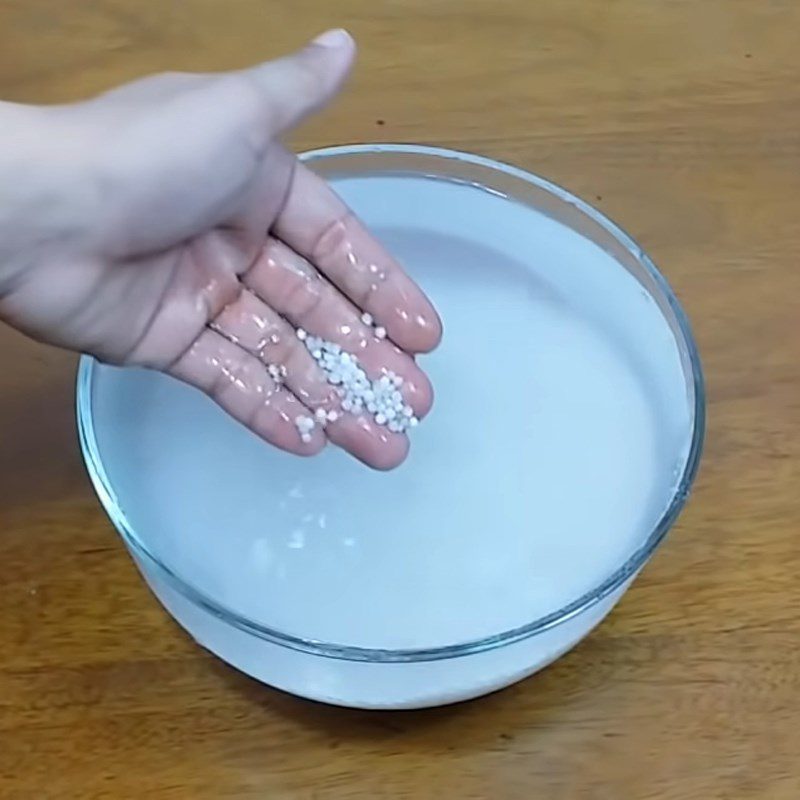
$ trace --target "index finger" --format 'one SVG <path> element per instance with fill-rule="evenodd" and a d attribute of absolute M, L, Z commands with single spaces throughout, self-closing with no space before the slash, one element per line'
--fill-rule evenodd
<path fill-rule="evenodd" d="M 301 164 L 297 164 L 284 206 L 273 227 L 273 232 L 290 247 L 313 262 L 333 283 L 361 309 L 371 315 L 378 326 L 382 326 L 397 345 L 410 353 L 431 351 L 440 341 L 442 330 L 440 320 L 430 301 L 396 261 L 377 241 L 325 181 Z"/>

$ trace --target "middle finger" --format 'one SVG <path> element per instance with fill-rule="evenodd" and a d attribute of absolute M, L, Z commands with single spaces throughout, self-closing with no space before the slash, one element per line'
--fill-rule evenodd
<path fill-rule="evenodd" d="M 374 379 L 391 372 L 403 378 L 401 393 L 418 418 L 429 413 L 434 395 L 430 382 L 411 356 L 388 340 L 386 334 L 324 278 L 306 259 L 278 240 L 269 238 L 260 256 L 241 281 L 295 326 L 336 344 L 357 357 L 369 377 Z"/>

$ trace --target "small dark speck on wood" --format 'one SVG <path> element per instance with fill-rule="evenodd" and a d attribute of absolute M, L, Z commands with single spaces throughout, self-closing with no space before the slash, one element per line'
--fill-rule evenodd
<path fill-rule="evenodd" d="M 377 119 L 376 121 L 376 125 L 381 126 L 385 125 L 385 120 L 381 119 Z"/>

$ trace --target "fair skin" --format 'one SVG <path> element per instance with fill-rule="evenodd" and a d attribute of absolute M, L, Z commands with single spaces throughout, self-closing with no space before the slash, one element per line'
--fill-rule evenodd
<path fill-rule="evenodd" d="M 323 430 L 317 425 L 309 442 L 302 441 L 294 420 L 319 408 L 339 410 L 340 399 L 295 333 L 298 326 L 356 353 L 371 378 L 388 369 L 403 377 L 403 396 L 420 418 L 430 410 L 433 390 L 414 357 L 437 346 L 442 328 L 431 303 L 326 184 L 281 147 L 280 137 L 335 96 L 351 68 L 356 46 L 346 33 L 334 30 L 292 56 L 238 72 L 204 75 L 168 74 L 149 77 L 79 104 L 47 107 L 0 104 L 0 318 L 38 340 L 93 355 L 106 362 L 158 369 L 207 393 L 222 408 L 270 444 L 299 455 L 315 455 L 330 441 L 376 469 L 391 469 L 407 457 L 408 440 L 365 415 L 341 414 Z M 360 319 L 366 310 L 389 336 L 380 340 Z M 274 382 L 267 366 L 285 365 L 285 382 Z"/>

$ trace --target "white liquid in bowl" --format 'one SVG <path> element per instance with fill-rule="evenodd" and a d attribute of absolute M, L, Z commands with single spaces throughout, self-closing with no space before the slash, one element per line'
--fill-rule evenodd
<path fill-rule="evenodd" d="M 350 646 L 391 649 L 442 647 L 498 634 L 554 612 L 596 587 L 644 543 L 671 499 L 687 455 L 693 421 L 676 341 L 659 308 L 631 275 L 598 246 L 530 208 L 467 185 L 425 178 L 378 175 L 337 181 L 338 189 L 430 294 L 442 315 L 446 335 L 440 350 L 422 360 L 437 393 L 434 411 L 413 434 L 408 463 L 392 473 L 375 473 L 332 448 L 316 459 L 304 460 L 276 452 L 235 423 L 199 393 L 153 372 L 95 367 L 93 409 L 98 448 L 121 510 L 144 545 L 175 573 L 226 608 L 273 629 L 307 639 Z M 336 692 L 292 685 L 267 673 L 256 676 L 310 696 L 358 705 L 381 705 L 378 699 L 361 702 L 335 681 Z M 212 648 L 251 673 L 248 658 L 233 641 Z M 322 661 L 335 672 L 343 662 L 293 652 L 292 657 Z M 548 653 L 562 649 L 557 637 L 546 645 Z M 196 621 L 188 625 L 200 640 L 205 638 Z M 441 699 L 459 699 L 440 689 Z M 564 647 L 575 637 L 565 632 Z"/>

